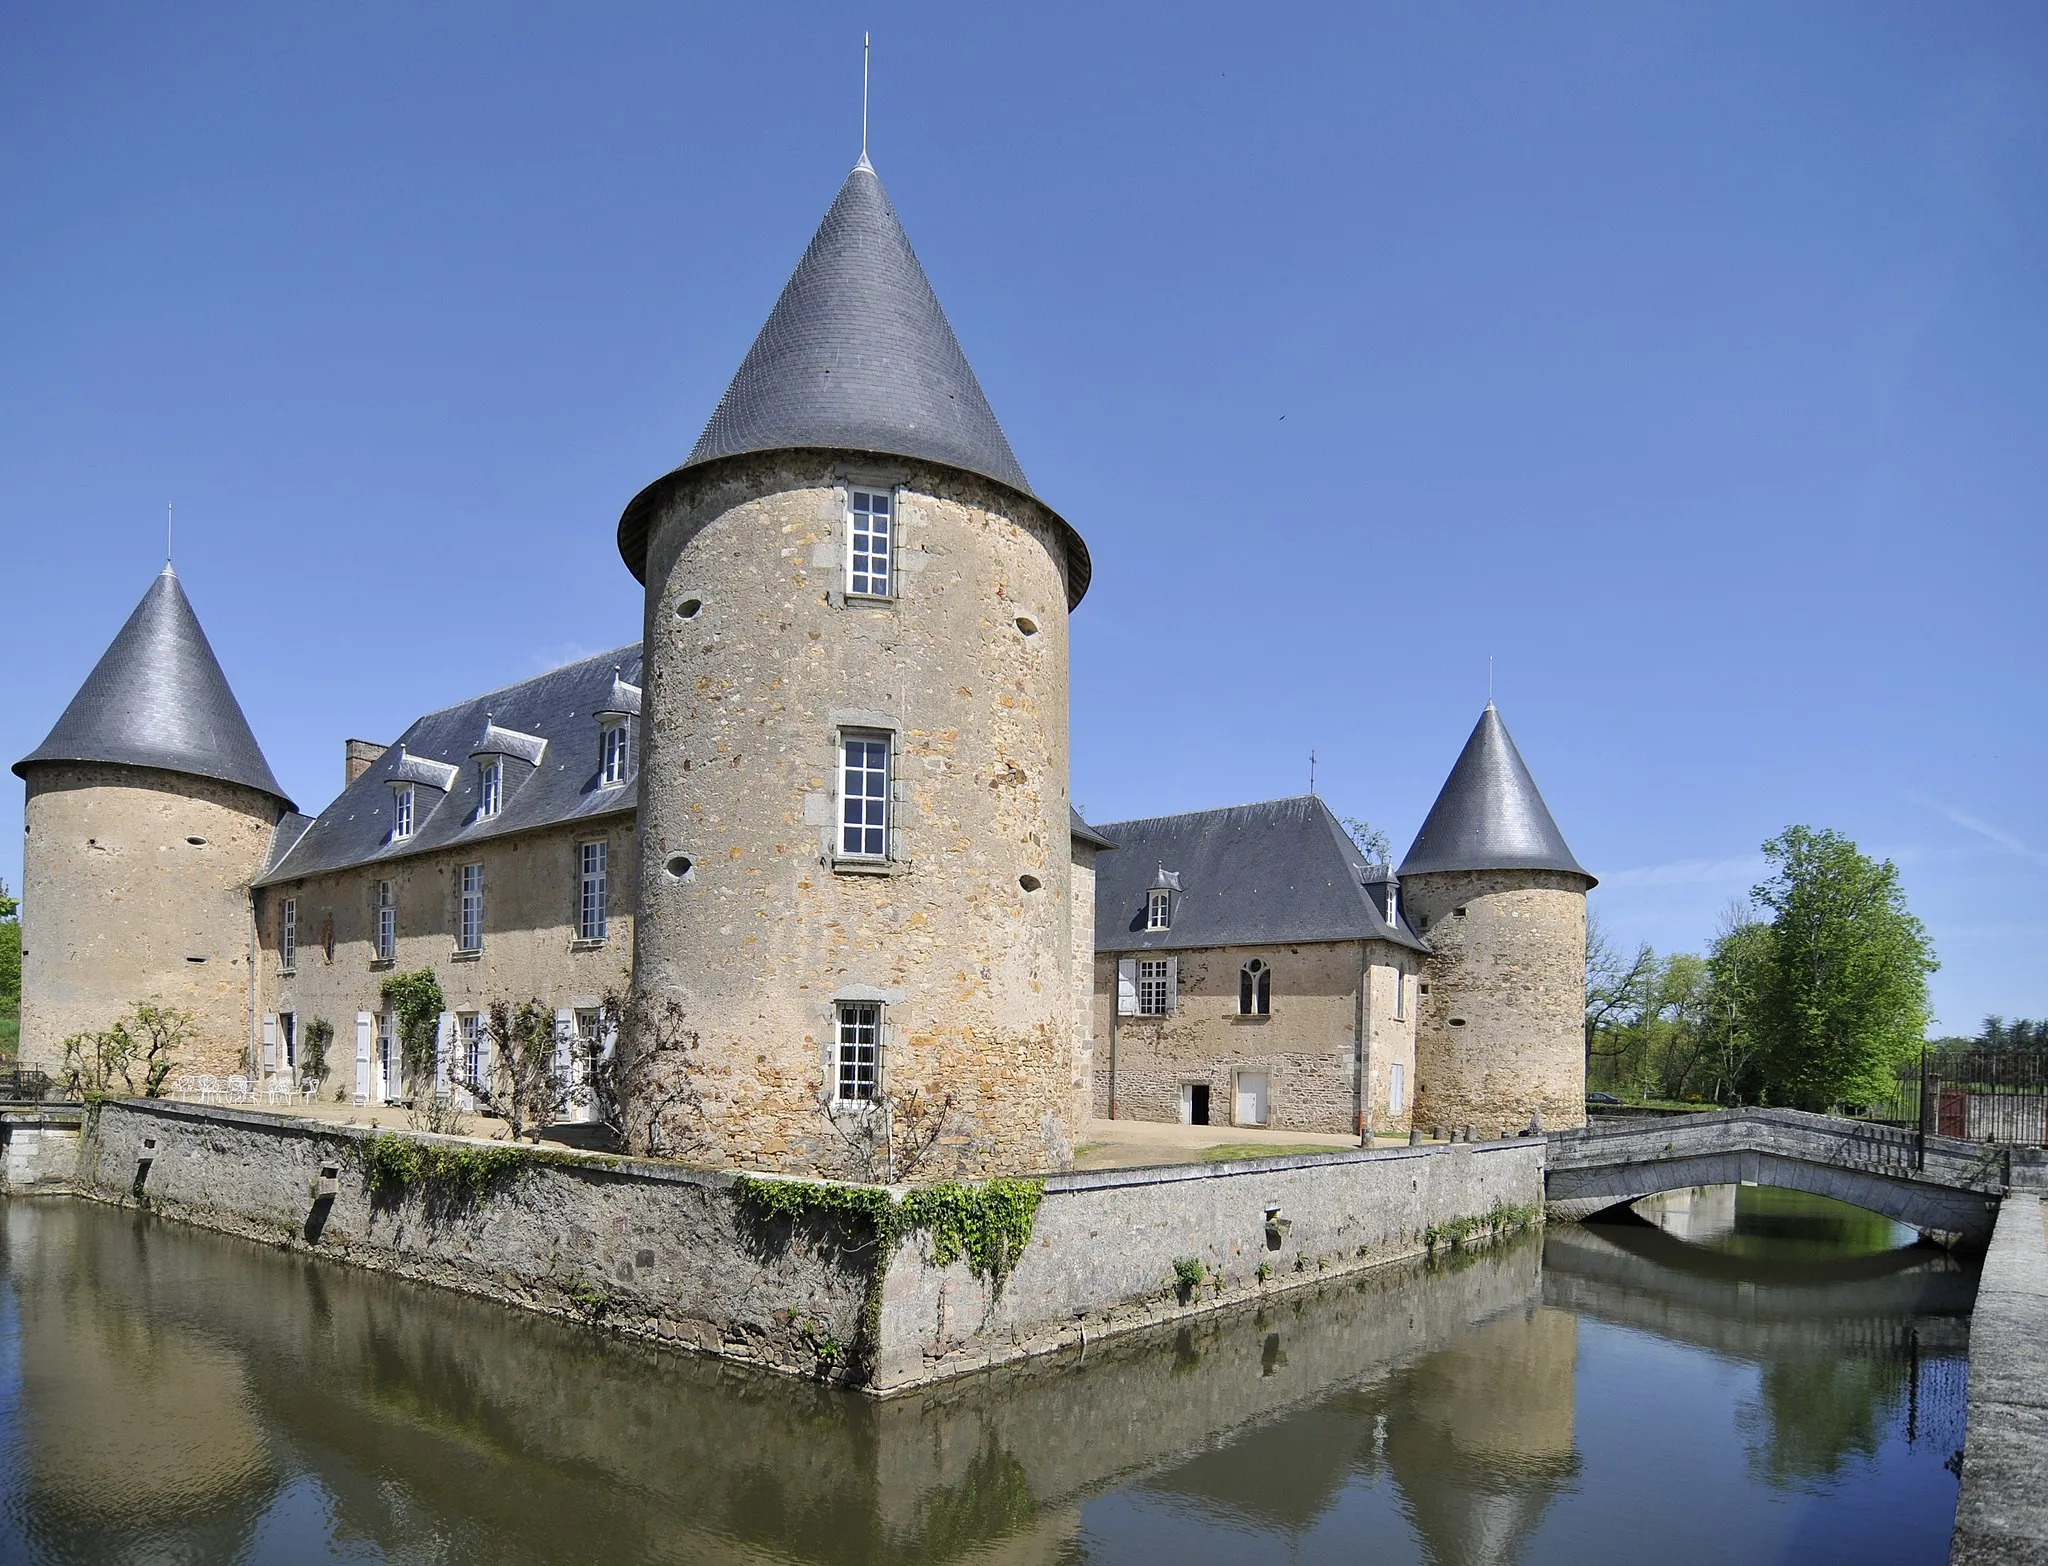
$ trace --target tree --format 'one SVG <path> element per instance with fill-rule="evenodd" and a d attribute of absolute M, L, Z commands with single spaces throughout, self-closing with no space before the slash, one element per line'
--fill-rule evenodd
<path fill-rule="evenodd" d="M 1891 1089 L 1897 1069 L 1920 1049 L 1930 1016 L 1926 980 L 1937 966 L 1924 928 L 1907 908 L 1895 864 L 1863 856 L 1853 842 L 1831 831 L 1793 825 L 1763 846 L 1775 872 L 1751 893 L 1755 902 L 1772 914 L 1768 959 L 1759 975 L 1758 1010 L 1752 1019 L 1759 1045 L 1756 1064 L 1761 1084 L 1775 1102 L 1811 1109 L 1881 1097 Z"/>
<path fill-rule="evenodd" d="M 329 1052 L 334 1035 L 334 1024 L 323 1018 L 315 1017 L 308 1022 L 301 1043 L 302 1075 L 316 1083 L 323 1083 L 329 1074 Z"/>
<path fill-rule="evenodd" d="M 11 1058 L 15 1053 L 18 1040 L 21 979 L 21 927 L 18 916 L 19 902 L 7 893 L 4 881 L 0 881 L 0 1059 Z"/>
<path fill-rule="evenodd" d="M 484 1111 L 505 1121 L 513 1141 L 527 1135 L 537 1144 L 543 1127 L 559 1118 L 568 1098 L 567 1085 L 556 1068 L 558 1025 L 553 1010 L 536 997 L 513 1006 L 500 1000 L 488 1007 L 486 1026 L 491 1044 L 485 1076 L 466 1080 L 464 1084 Z"/>
<path fill-rule="evenodd" d="M 117 1085 L 132 1095 L 137 1089 L 136 1070 L 141 1069 L 141 1093 L 153 1098 L 162 1096 L 182 1049 L 200 1032 L 195 1014 L 151 1002 L 137 1002 L 130 1014 L 117 1020 L 109 1029 L 72 1035 L 63 1041 L 65 1089 L 70 1096 L 89 1100 L 114 1094 Z"/>
<path fill-rule="evenodd" d="M 689 1024 L 686 1008 L 674 997 L 653 998 L 637 992 L 624 994 L 612 989 L 601 998 L 599 1035 L 585 1043 L 584 1083 L 575 1091 L 591 1103 L 599 1120 L 630 1152 L 657 1157 L 678 1157 L 702 1147 L 705 1140 L 704 1115 L 695 1056 L 701 1037 Z"/>
<path fill-rule="evenodd" d="M 1634 1025 L 1640 1021 L 1647 992 L 1656 969 L 1655 953 L 1648 944 L 1641 944 L 1631 959 L 1621 959 L 1595 916 L 1589 913 L 1587 921 L 1584 1034 L 1587 1071 L 1591 1078 L 1596 1055 L 1617 1058 L 1629 1052 L 1635 1042 Z"/>
<path fill-rule="evenodd" d="M 1391 863 L 1390 844 L 1386 834 L 1360 818 L 1344 817 L 1341 822 L 1349 836 L 1370 863 L 1382 865 Z"/>
<path fill-rule="evenodd" d="M 1701 1024 L 1715 1076 L 1710 1096 L 1720 1103 L 1739 1104 L 1757 1098 L 1760 1086 L 1756 1065 L 1762 1039 L 1757 1025 L 1762 1009 L 1762 984 L 1770 965 L 1775 934 L 1772 926 L 1755 919 L 1748 905 L 1738 900 L 1725 909 L 1707 962 L 1709 982 Z"/>
<path fill-rule="evenodd" d="M 910 1180 L 940 1155 L 941 1146 L 966 1145 L 969 1139 L 958 1117 L 956 1096 L 913 1088 L 904 1093 L 886 1092 L 871 1100 L 843 1101 L 826 1098 L 819 1106 L 837 1140 L 838 1160 L 844 1173 L 854 1180 L 887 1184 Z"/>

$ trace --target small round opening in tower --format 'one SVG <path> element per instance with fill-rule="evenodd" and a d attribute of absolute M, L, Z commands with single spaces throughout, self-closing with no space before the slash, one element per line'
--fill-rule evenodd
<path fill-rule="evenodd" d="M 1038 634 L 1039 626 L 1036 620 L 1029 616 L 1021 615 L 1016 617 L 1015 624 L 1020 633 L 1028 638 Z"/>
<path fill-rule="evenodd" d="M 670 856 L 665 865 L 665 871 L 670 878 L 679 881 L 686 879 L 693 871 L 693 862 L 690 857 L 683 855 Z"/>
<path fill-rule="evenodd" d="M 689 620 L 695 618 L 700 612 L 702 608 L 702 603 L 700 599 L 692 597 L 684 600 L 678 604 L 675 611 L 676 617 L 680 620 Z"/>
<path fill-rule="evenodd" d="M 191 964 L 204 964 L 208 959 L 204 956 L 188 956 L 185 960 Z"/>
<path fill-rule="evenodd" d="M 188 836 L 185 841 L 192 846 L 205 846 L 207 841 L 204 837 L 198 836 Z"/>
<path fill-rule="evenodd" d="M 1019 886 L 1024 892 L 1031 893 L 1040 890 L 1043 884 L 1039 877 L 1026 873 L 1019 876 Z"/>

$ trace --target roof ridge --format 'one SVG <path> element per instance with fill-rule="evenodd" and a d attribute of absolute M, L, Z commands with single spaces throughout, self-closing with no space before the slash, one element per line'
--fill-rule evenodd
<path fill-rule="evenodd" d="M 483 700 L 516 690 L 582 665 L 616 657 L 625 652 L 640 653 L 644 644 L 641 640 L 623 646 L 569 661 L 520 680 L 486 690 L 418 713 L 393 744 L 397 744 L 422 721 L 453 712 Z"/>
<path fill-rule="evenodd" d="M 1129 818 L 1113 822 L 1090 822 L 1103 831 L 1115 826 L 1140 826 L 1148 823 L 1263 809 L 1272 806 L 1295 804 L 1314 801 L 1322 805 L 1327 813 L 1328 808 L 1319 795 L 1305 794 L 1284 796 L 1266 800 L 1240 802 L 1239 804 L 1199 808 L 1188 811 L 1169 812 L 1147 817 Z"/>

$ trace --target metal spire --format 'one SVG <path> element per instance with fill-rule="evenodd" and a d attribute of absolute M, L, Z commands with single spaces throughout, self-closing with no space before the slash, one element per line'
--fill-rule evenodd
<path fill-rule="evenodd" d="M 863 84 L 860 161 L 866 164 L 868 156 L 869 83 L 869 64 L 870 42 L 869 34 L 864 31 L 863 38 Z"/>

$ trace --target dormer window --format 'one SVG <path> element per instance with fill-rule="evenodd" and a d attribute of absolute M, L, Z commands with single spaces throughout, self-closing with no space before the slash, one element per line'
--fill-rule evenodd
<path fill-rule="evenodd" d="M 488 819 L 496 816 L 502 808 L 504 771 L 502 758 L 491 757 L 479 764 L 479 819 Z"/>
<path fill-rule="evenodd" d="M 1399 888 L 1389 883 L 1386 895 L 1386 922 L 1390 927 L 1398 929 L 1399 923 Z"/>
<path fill-rule="evenodd" d="M 627 781 L 630 768 L 630 747 L 629 718 L 624 715 L 607 715 L 601 730 L 601 757 L 600 784 L 606 787 L 617 786 Z"/>
<path fill-rule="evenodd" d="M 413 835 L 415 819 L 415 790 L 411 784 L 403 784 L 394 788 L 394 813 L 392 835 L 393 840 L 406 839 Z"/>
<path fill-rule="evenodd" d="M 1146 930 L 1166 930 L 1170 928 L 1171 896 L 1169 888 L 1153 888 L 1147 893 Z"/>
<path fill-rule="evenodd" d="M 848 514 L 848 546 L 846 592 L 851 597 L 890 597 L 893 593 L 894 496 L 890 491 L 855 489 L 850 491 Z"/>

